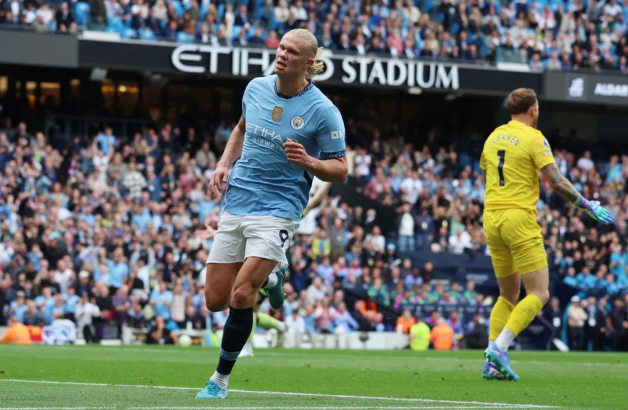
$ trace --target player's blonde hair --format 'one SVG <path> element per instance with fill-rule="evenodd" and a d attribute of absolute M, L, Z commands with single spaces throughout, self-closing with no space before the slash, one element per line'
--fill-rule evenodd
<path fill-rule="evenodd" d="M 534 90 L 527 88 L 520 88 L 515 90 L 508 96 L 507 101 L 507 107 L 511 115 L 525 114 L 529 109 L 537 104 L 537 96 Z"/>
<path fill-rule="evenodd" d="M 321 55 L 323 51 L 323 47 L 319 47 L 318 43 L 316 38 L 312 32 L 306 29 L 294 29 L 289 32 L 290 35 L 305 41 L 311 49 L 313 53 L 314 57 L 313 56 L 314 62 L 307 70 L 306 73 L 306 77 L 308 80 L 312 80 L 316 74 L 323 71 L 324 65 L 321 61 L 316 61 Z"/>

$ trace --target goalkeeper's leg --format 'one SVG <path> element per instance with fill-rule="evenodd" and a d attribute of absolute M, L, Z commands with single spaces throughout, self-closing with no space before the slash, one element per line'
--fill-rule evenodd
<path fill-rule="evenodd" d="M 500 290 L 500 295 L 491 312 L 489 324 L 489 347 L 498 337 L 503 330 L 510 317 L 519 297 L 521 278 L 517 271 L 507 276 L 497 278 Z M 491 380 L 494 379 L 503 380 L 504 378 L 496 365 L 488 360 L 484 365 L 482 374 L 483 378 Z"/>
<path fill-rule="evenodd" d="M 522 332 L 534 319 L 541 310 L 549 298 L 549 276 L 548 267 L 542 269 L 521 275 L 527 294 L 527 296 L 516 305 L 511 314 L 506 324 L 494 343 L 491 343 L 485 354 L 491 361 L 497 365 L 503 373 L 513 380 L 518 380 L 519 378 L 510 367 L 509 359 L 507 351 L 514 338 Z"/>

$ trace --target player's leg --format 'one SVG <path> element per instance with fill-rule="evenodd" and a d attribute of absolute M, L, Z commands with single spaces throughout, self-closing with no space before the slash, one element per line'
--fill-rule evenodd
<path fill-rule="evenodd" d="M 230 298 L 234 283 L 238 273 L 243 264 L 246 243 L 241 231 L 241 218 L 227 213 L 223 211 L 215 236 L 213 245 L 208 256 L 206 268 L 205 295 L 206 307 L 212 312 L 222 311 L 229 307 Z"/>
<path fill-rule="evenodd" d="M 245 260 L 236 278 L 231 295 L 229 316 L 225 324 L 222 338 L 219 363 L 216 370 L 208 382 L 206 388 L 197 397 L 201 398 L 226 397 L 229 378 L 238 357 L 250 335 L 253 324 L 253 310 L 259 291 L 266 282 L 269 276 L 277 267 L 284 268 L 288 265 L 285 253 L 290 240 L 298 226 L 298 222 L 276 217 L 245 217 L 240 224 L 242 236 L 245 240 L 244 256 Z"/>
<path fill-rule="evenodd" d="M 526 297 L 517 304 L 510 317 L 504 329 L 496 341 L 496 343 L 501 350 L 507 350 L 512 340 L 528 326 L 542 309 L 545 304 L 549 299 L 549 272 L 547 266 L 542 269 L 526 273 L 521 275 L 527 293 Z"/>
<path fill-rule="evenodd" d="M 493 357 L 496 364 L 500 365 L 502 371 L 507 373 L 510 379 L 518 380 L 518 377 L 510 367 L 507 352 L 508 348 L 516 336 L 524 330 L 535 318 L 549 298 L 549 276 L 547 260 L 547 256 L 544 249 L 542 236 L 534 214 L 521 210 L 512 212 L 505 231 L 504 239 L 511 251 L 515 267 L 520 274 L 525 286 L 527 296 L 515 306 L 506 324 L 492 346 L 487 349 L 489 358 Z"/>
<path fill-rule="evenodd" d="M 258 320 L 258 305 L 254 310 L 253 317 L 253 321 L 251 329 L 250 334 L 238 358 L 249 357 L 254 357 L 253 344 L 253 339 Z"/>
<path fill-rule="evenodd" d="M 278 264 L 274 271 L 270 274 L 268 284 L 265 284 L 264 287 L 267 291 L 269 302 L 272 308 L 277 310 L 281 308 L 285 299 L 286 295 L 283 286 L 287 270 L 287 268 L 282 268 L 280 264 Z M 287 260 L 289 257 L 289 251 L 287 251 L 286 254 Z"/>
<path fill-rule="evenodd" d="M 206 267 L 206 273 L 205 296 L 207 309 L 213 312 L 223 311 L 229 307 L 229 302 L 234 283 L 238 273 L 242 266 L 241 262 L 237 263 L 208 263 Z"/>
<path fill-rule="evenodd" d="M 520 291 L 521 277 L 518 272 L 516 272 L 504 277 L 498 277 L 497 279 L 500 291 L 500 295 L 491 312 L 490 318 L 489 343 L 494 342 L 503 330 L 511 315 L 518 301 Z"/>
<path fill-rule="evenodd" d="M 248 257 L 243 264 L 235 280 L 229 308 L 229 315 L 223 330 L 219 361 L 216 370 L 207 383 L 206 388 L 197 394 L 196 399 L 226 398 L 229 379 L 234 365 L 250 335 L 254 320 L 253 309 L 258 292 L 276 265 L 278 261 L 256 257 Z"/>
<path fill-rule="evenodd" d="M 505 219 L 507 219 L 507 212 L 502 211 L 484 212 L 484 227 L 492 262 L 499 286 L 500 290 L 500 295 L 491 312 L 489 323 L 489 349 L 503 329 L 507 322 L 519 296 L 520 286 L 520 279 L 519 274 L 515 272 L 513 259 L 510 250 L 501 237 L 501 227 Z M 488 359 L 484 365 L 482 374 L 483 378 L 490 380 L 495 379 L 503 380 L 504 378 L 499 368 Z"/>

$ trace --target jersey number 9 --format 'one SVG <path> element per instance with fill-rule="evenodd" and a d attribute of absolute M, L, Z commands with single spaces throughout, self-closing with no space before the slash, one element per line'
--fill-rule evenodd
<path fill-rule="evenodd" d="M 504 171 L 505 159 L 506 151 L 504 150 L 500 150 L 496 153 L 499 159 L 498 167 L 499 179 L 499 184 L 500 188 L 505 186 Z"/>

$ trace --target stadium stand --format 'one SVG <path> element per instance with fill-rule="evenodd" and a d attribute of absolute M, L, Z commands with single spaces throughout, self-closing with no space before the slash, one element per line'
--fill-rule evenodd
<path fill-rule="evenodd" d="M 624 9 L 625 2 L 614 0 L 595 2 L 569 0 L 449 1 L 416 0 L 376 1 L 327 1 L 279 0 L 239 1 L 234 5 L 223 1 L 171 0 L 121 2 L 117 0 L 94 0 L 89 2 L 78 1 L 69 6 L 66 2 L 43 4 L 39 6 L 37 2 L 6 1 L 0 14 L 0 23 L 8 27 L 29 27 L 39 32 L 50 31 L 73 33 L 86 29 L 119 34 L 120 38 L 147 41 L 163 40 L 187 44 L 194 42 L 213 45 L 275 48 L 281 35 L 289 29 L 303 27 L 317 33 L 319 44 L 336 52 L 398 56 L 402 58 L 429 58 L 462 60 L 468 63 L 489 62 L 511 62 L 528 64 L 531 70 L 613 70 L 625 73 L 628 68 L 628 46 L 626 39 L 628 8 Z"/>
<path fill-rule="evenodd" d="M 187 141 L 177 137 L 181 132 L 166 123 L 161 129 L 147 128 L 132 139 L 123 135 L 117 136 L 107 127 L 62 155 L 41 132 L 33 132 L 23 123 L 0 130 L 0 219 L 2 230 L 0 265 L 2 269 L 0 323 L 13 316 L 26 325 L 44 325 L 63 318 L 77 323 L 86 342 L 107 339 L 107 333 L 127 325 L 144 335 L 161 322 L 171 332 L 188 329 L 217 331 L 228 313 L 209 314 L 204 304 L 204 263 L 213 241 L 196 238 L 193 232 L 204 224 L 217 228 L 222 198 L 210 199 L 206 187 L 220 153 L 194 133 Z M 260 308 L 281 320 L 302 318 L 306 332 L 407 331 L 414 316 L 422 316 L 431 327 L 441 314 L 460 336 L 478 337 L 475 327 L 483 325 L 495 295 L 479 293 L 473 280 L 463 283 L 439 279 L 439 273 L 465 265 L 470 269 L 490 262 L 481 225 L 483 187 L 477 171 L 477 161 L 464 141 L 457 147 L 439 147 L 435 140 L 415 149 L 400 138 L 381 139 L 375 131 L 369 145 L 349 147 L 350 177 L 344 186 L 397 210 L 396 225 L 384 232 L 375 223 L 376 210 L 351 207 L 332 194 L 306 216 L 292 244 L 288 298 L 282 311 L 272 311 L 266 302 Z M 588 195 L 605 200 L 620 222 L 612 232 L 586 226 L 587 220 L 559 200 L 546 185 L 542 185 L 539 215 L 549 253 L 554 295 L 562 285 L 568 287 L 584 313 L 557 306 L 558 299 L 549 304 L 544 315 L 575 349 L 583 349 L 586 341 L 595 339 L 592 349 L 623 348 L 625 311 L 628 305 L 626 206 L 625 192 L 628 156 L 613 156 L 606 162 L 595 162 L 588 151 L 579 157 L 558 148 L 555 155 L 563 173 Z M 587 319 L 599 317 L 593 327 Z"/>
<path fill-rule="evenodd" d="M 157 325 L 177 334 L 182 328 L 218 332 L 229 312 L 208 313 L 203 294 L 204 264 L 213 240 L 202 241 L 193 234 L 204 225 L 217 227 L 222 202 L 207 195 L 207 185 L 230 130 L 226 121 L 214 125 L 211 137 L 161 121 L 116 135 L 105 125 L 92 134 L 86 125 L 73 142 L 54 141 L 48 134 L 8 119 L 0 131 L 0 326 L 13 316 L 26 325 L 46 325 L 62 319 L 76 323 L 85 342 L 94 342 L 120 336 L 120 327 L 129 327 L 138 335 L 149 335 Z M 292 262 L 285 308 L 275 312 L 264 302 L 261 309 L 310 333 L 407 331 L 419 315 L 432 328 L 440 315 L 469 346 L 486 346 L 486 319 L 495 297 L 495 287 L 487 285 L 491 265 L 482 226 L 483 186 L 477 161 L 481 140 L 458 139 L 451 145 L 443 143 L 435 129 L 416 147 L 398 131 L 368 125 L 357 130 L 355 118 L 345 118 L 348 128 L 349 180 L 306 216 L 290 249 Z M 113 33 L 123 39 L 255 48 L 276 48 L 282 33 L 299 26 L 317 32 L 319 43 L 337 53 L 429 59 L 450 59 L 472 63 L 514 62 L 527 64 L 531 70 L 613 70 L 626 73 L 628 52 L 624 6 L 615 0 L 594 3 L 575 0 L 437 2 L 433 1 L 240 1 L 235 4 L 192 0 L 56 2 L 44 4 L 14 0 L 0 6 L 0 28 L 71 34 L 92 30 Z M 595 226 L 542 183 L 538 211 L 550 263 L 552 295 L 559 295 L 546 308 L 542 317 L 573 349 L 625 349 L 628 344 L 628 232 L 626 227 L 628 156 L 596 149 L 592 152 L 552 142 L 560 170 L 586 196 L 603 201 L 619 222 L 612 229 Z"/>

